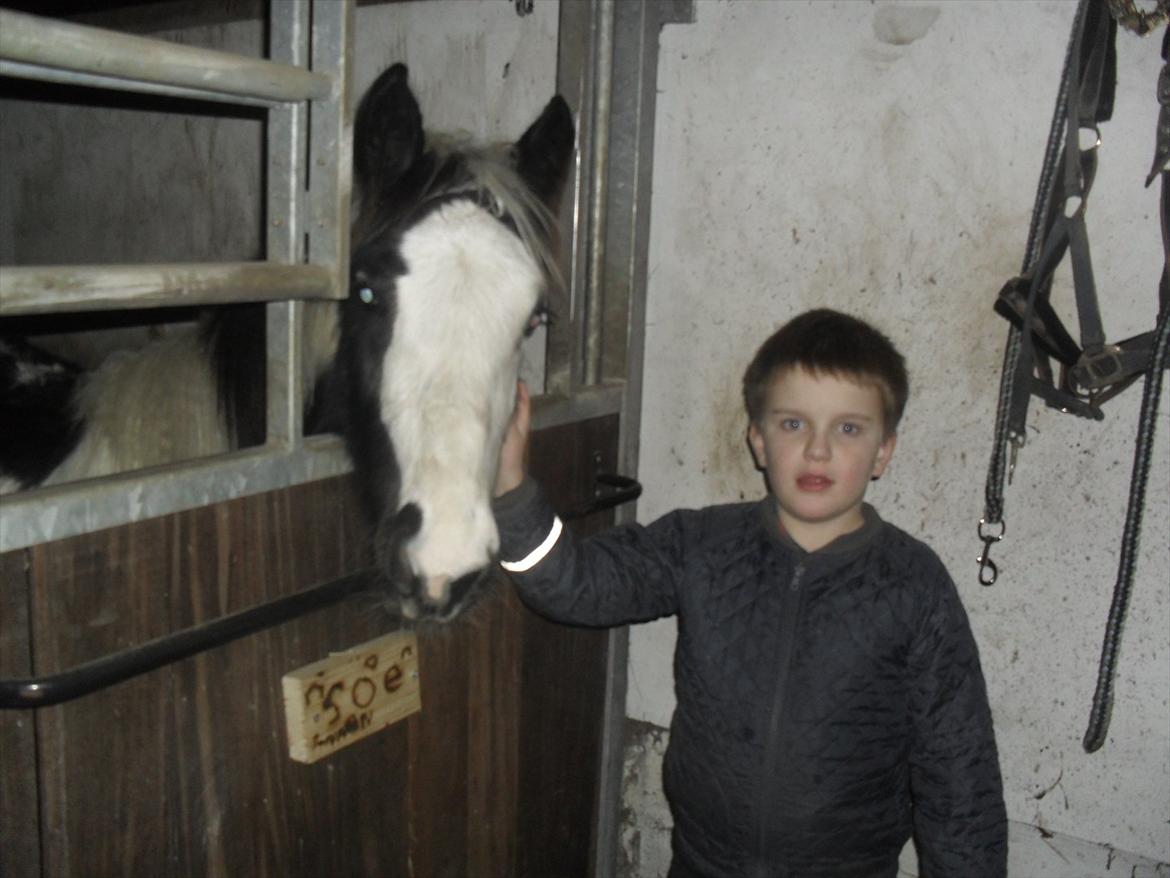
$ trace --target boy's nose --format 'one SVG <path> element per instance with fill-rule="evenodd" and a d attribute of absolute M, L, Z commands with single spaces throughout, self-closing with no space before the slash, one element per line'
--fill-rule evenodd
<path fill-rule="evenodd" d="M 826 436 L 820 433 L 813 433 L 809 438 L 805 448 L 805 457 L 811 460 L 825 460 L 829 458 L 830 454 L 829 444 Z"/>

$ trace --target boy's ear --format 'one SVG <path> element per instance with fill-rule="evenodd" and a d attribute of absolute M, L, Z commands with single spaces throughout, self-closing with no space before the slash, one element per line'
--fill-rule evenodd
<path fill-rule="evenodd" d="M 888 434 L 883 440 L 878 450 L 871 478 L 874 479 L 880 478 L 889 463 L 895 449 L 897 437 L 896 434 Z"/>
<path fill-rule="evenodd" d="M 749 425 L 747 435 L 747 441 L 755 462 L 757 470 L 762 471 L 766 471 L 766 450 L 763 435 L 753 420 Z"/>

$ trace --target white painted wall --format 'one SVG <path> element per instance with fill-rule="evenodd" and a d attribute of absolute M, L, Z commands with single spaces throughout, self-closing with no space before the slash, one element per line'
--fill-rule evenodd
<path fill-rule="evenodd" d="M 1089 423 L 1033 406 L 1029 439 L 1006 500 L 1007 537 L 993 551 L 1002 573 L 995 588 L 979 586 L 974 561 L 1006 324 L 990 310 L 998 286 L 1018 271 L 1074 5 L 1068 2 L 833 3 L 696 0 L 696 23 L 665 28 L 660 59 L 640 479 L 646 487 L 638 517 L 646 522 L 671 509 L 758 496 L 763 489 L 745 450 L 738 381 L 756 345 L 780 323 L 808 307 L 825 305 L 857 313 L 883 327 L 908 357 L 913 391 L 891 469 L 869 496 L 886 518 L 933 544 L 955 576 L 981 648 L 997 729 L 1013 833 L 1011 865 L 1014 876 L 1168 874 L 1170 858 L 1170 537 L 1168 403 L 1164 395 L 1137 577 L 1122 651 L 1112 726 L 1104 750 L 1088 756 L 1081 749 L 1123 524 L 1140 388 L 1108 404 L 1104 423 Z M 1152 157 L 1161 35 L 1143 40 L 1122 33 L 1116 116 L 1104 127 L 1101 166 L 1089 211 L 1090 236 L 1106 325 L 1111 341 L 1153 328 L 1161 253 L 1154 189 L 1141 188 Z M 672 710 L 672 620 L 632 630 L 628 716 L 665 727 Z M 627 830 L 627 853 L 645 878 L 663 870 L 665 811 L 639 767 L 645 747 L 630 750 L 627 803 L 637 814 Z M 1066 289 L 1055 298 L 1072 327 L 1075 321 Z"/>

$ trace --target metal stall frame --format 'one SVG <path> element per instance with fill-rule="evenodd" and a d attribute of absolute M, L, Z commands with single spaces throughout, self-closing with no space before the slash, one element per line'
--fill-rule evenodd
<path fill-rule="evenodd" d="M 561 3 L 558 54 L 558 89 L 578 111 L 578 166 L 562 204 L 561 228 L 571 230 L 562 267 L 569 287 L 553 306 L 554 313 L 569 316 L 554 323 L 549 331 L 546 395 L 534 401 L 534 423 L 539 427 L 619 413 L 618 472 L 631 475 L 637 472 L 642 398 L 647 272 L 659 39 L 664 24 L 694 22 L 694 0 L 591 0 Z M 606 647 L 606 683 L 592 871 L 595 878 L 611 878 L 616 874 L 620 832 L 628 647 L 628 628 L 610 629 Z M 617 508 L 616 522 L 633 521 L 637 511 L 632 503 Z"/>
<path fill-rule="evenodd" d="M 1 552 L 340 474 L 349 470 L 342 445 L 335 437 L 302 437 L 303 390 L 300 364 L 301 300 L 344 298 L 347 290 L 352 137 L 349 104 L 353 0 L 282 0 L 271 4 L 269 61 L 0 9 L 0 75 L 267 108 L 267 261 L 214 264 L 61 266 L 6 266 L 0 269 L 0 316 L 89 310 L 218 304 L 228 302 L 267 302 L 267 444 L 261 447 L 187 462 L 4 496 L 0 544 Z"/>
<path fill-rule="evenodd" d="M 302 377 L 299 366 L 302 299 L 342 299 L 347 271 L 351 136 L 348 110 L 353 0 L 280 0 L 272 9 L 271 61 L 260 61 L 0 11 L 0 72 L 4 74 L 269 107 L 268 262 L 209 266 L 20 267 L 0 269 L 0 314 L 268 300 L 268 441 L 266 446 L 196 461 L 6 496 L 0 552 L 344 473 L 350 468 L 338 438 L 301 436 Z M 693 0 L 587 0 L 560 3 L 557 88 L 578 112 L 578 153 L 576 170 L 562 204 L 561 225 L 570 232 L 561 267 L 568 284 L 552 307 L 561 318 L 549 330 L 545 392 L 534 400 L 534 428 L 541 429 L 608 415 L 620 415 L 618 470 L 636 473 L 641 406 L 647 260 L 659 33 L 665 24 L 694 21 Z M 617 868 L 629 631 L 623 627 L 609 632 L 593 875 L 610 878 Z M 618 522 L 634 519 L 632 503 L 617 510 Z"/>

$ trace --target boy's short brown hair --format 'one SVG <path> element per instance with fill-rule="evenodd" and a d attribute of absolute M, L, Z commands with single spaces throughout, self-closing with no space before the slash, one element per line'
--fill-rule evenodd
<path fill-rule="evenodd" d="M 830 309 L 814 309 L 799 315 L 780 328 L 762 344 L 743 375 L 743 391 L 745 407 L 752 422 L 759 423 L 763 415 L 770 383 L 778 373 L 799 366 L 812 374 L 825 373 L 877 386 L 882 399 L 883 427 L 886 436 L 895 433 L 908 397 L 908 380 L 903 357 L 886 336 L 862 320 Z"/>

